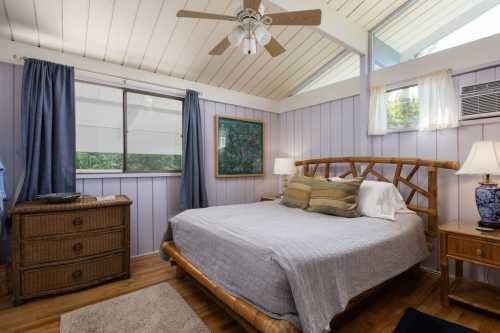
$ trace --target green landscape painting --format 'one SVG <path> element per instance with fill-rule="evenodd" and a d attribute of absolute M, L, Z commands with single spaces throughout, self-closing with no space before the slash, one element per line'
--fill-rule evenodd
<path fill-rule="evenodd" d="M 264 125 L 262 122 L 225 117 L 216 117 L 216 146 L 217 150 L 216 159 L 216 177 L 261 176 L 264 174 Z"/>

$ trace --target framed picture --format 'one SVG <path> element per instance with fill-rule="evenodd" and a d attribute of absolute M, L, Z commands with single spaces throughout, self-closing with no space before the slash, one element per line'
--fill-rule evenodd
<path fill-rule="evenodd" d="M 237 177 L 260 176 L 264 176 L 264 123 L 261 121 L 219 116 L 215 116 L 215 177 Z"/>

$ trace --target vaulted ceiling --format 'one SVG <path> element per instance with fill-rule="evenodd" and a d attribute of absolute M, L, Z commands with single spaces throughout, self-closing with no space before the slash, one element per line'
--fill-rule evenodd
<path fill-rule="evenodd" d="M 181 9 L 234 14 L 241 5 L 241 0 L 0 0 L 0 37 L 37 46 L 158 73 L 279 100 L 286 96 L 320 68 L 345 50 L 345 46 L 322 29 L 292 26 L 288 27 L 276 26 L 271 27 L 272 34 L 286 47 L 287 52 L 275 59 L 260 50 L 256 56 L 244 56 L 239 48 L 231 48 L 221 56 L 208 56 L 209 50 L 230 32 L 235 24 L 230 22 L 177 18 L 175 13 Z M 324 9 L 342 17 L 367 31 L 381 21 L 402 4 L 406 0 L 317 0 L 301 2 L 321 4 Z M 268 12 L 282 11 L 275 4 L 264 1 Z M 289 2 L 275 0 L 282 7 Z M 328 22 L 333 29 L 335 22 Z"/>

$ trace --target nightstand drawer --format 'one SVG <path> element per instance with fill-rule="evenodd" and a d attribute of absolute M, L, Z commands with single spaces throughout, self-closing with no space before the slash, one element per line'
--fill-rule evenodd
<path fill-rule="evenodd" d="M 21 228 L 21 235 L 23 239 L 26 238 L 61 234 L 95 230 L 110 227 L 122 225 L 124 223 L 122 207 L 107 207 L 105 208 L 100 208 L 76 211 L 63 212 L 39 214 L 30 214 L 23 217 L 23 222 Z"/>
<path fill-rule="evenodd" d="M 28 266 L 38 264 L 68 260 L 94 255 L 103 254 L 110 251 L 123 249 L 124 245 L 124 230 L 115 230 L 113 231 L 101 231 L 88 234 L 69 237 L 64 237 L 48 239 L 23 241 L 21 249 L 22 266 Z"/>
<path fill-rule="evenodd" d="M 74 289 L 79 286 L 86 286 L 98 283 L 124 274 L 124 259 L 129 260 L 122 254 L 117 254 L 95 259 L 89 260 L 67 265 L 56 266 L 41 269 L 24 271 L 21 275 L 21 284 L 23 296 L 50 294 L 66 290 Z"/>
<path fill-rule="evenodd" d="M 452 256 L 461 257 L 465 259 L 472 259 L 477 261 L 500 266 L 500 244 L 491 243 L 469 238 L 463 238 L 458 236 L 450 235 L 448 237 L 448 254 Z"/>

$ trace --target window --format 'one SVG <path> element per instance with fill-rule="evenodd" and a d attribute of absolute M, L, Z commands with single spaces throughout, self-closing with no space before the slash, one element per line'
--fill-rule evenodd
<path fill-rule="evenodd" d="M 500 4 L 470 22 L 462 27 L 429 46 L 420 52 L 416 57 L 420 57 L 470 42 L 484 38 L 500 33 L 500 24 L 497 23 L 500 19 Z"/>
<path fill-rule="evenodd" d="M 75 89 L 76 131 L 76 162 L 78 171 L 93 172 L 121 172 L 123 169 L 123 154 L 124 150 L 123 129 L 123 93 L 121 89 L 112 88 L 98 85 L 76 82 Z"/>
<path fill-rule="evenodd" d="M 148 95 L 127 92 L 127 153 L 126 157 L 127 171 L 179 171 L 181 168 L 181 141 L 182 119 L 182 101 L 173 99 Z"/>
<path fill-rule="evenodd" d="M 298 91 L 295 93 L 299 94 L 321 88 L 328 85 L 360 76 L 360 59 L 359 55 L 351 52 L 344 56 L 339 58 L 336 62 L 332 64 L 330 68 L 326 70 L 320 75 Z"/>
<path fill-rule="evenodd" d="M 397 131 L 411 129 L 416 129 L 418 122 L 419 110 L 418 89 L 417 85 L 405 88 L 393 90 L 386 93 L 387 117 L 389 131 Z"/>
<path fill-rule="evenodd" d="M 386 21 L 373 33 L 372 46 L 372 52 L 373 56 L 372 63 L 374 70 L 385 68 L 433 53 L 464 44 L 499 33 L 500 6 L 497 1 L 479 0 L 441 0 L 437 1 L 428 0 L 424 1 L 413 1 L 402 10 L 397 15 Z"/>
<path fill-rule="evenodd" d="M 76 157 L 77 171 L 81 173 L 122 172 L 175 172 L 181 170 L 182 99 L 130 90 L 116 88 L 81 82 L 76 82 L 76 137 L 77 152 Z"/>

